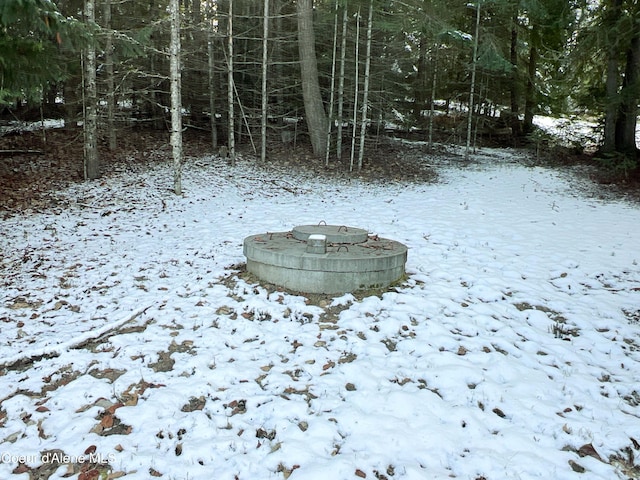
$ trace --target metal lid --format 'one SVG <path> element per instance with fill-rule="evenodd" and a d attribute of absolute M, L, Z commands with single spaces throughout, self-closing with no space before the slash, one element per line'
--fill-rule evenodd
<path fill-rule="evenodd" d="M 307 241 L 310 235 L 320 234 L 326 236 L 327 243 L 336 244 L 353 244 L 366 242 L 368 238 L 368 232 L 363 229 L 352 227 L 336 225 L 303 225 L 294 227 L 292 231 L 293 237 L 301 241 Z"/>

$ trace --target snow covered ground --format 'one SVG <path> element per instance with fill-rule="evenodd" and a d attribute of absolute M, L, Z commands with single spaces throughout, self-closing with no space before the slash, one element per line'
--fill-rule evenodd
<path fill-rule="evenodd" d="M 640 453 L 640 208 L 632 203 L 590 195 L 589 185 L 565 172 L 529 166 L 517 152 L 486 151 L 470 166 L 425 159 L 438 169 L 437 184 L 372 184 L 286 175 L 259 169 L 244 161 L 232 169 L 216 159 L 191 160 L 184 171 L 184 197 L 173 196 L 170 164 L 142 171 L 125 171 L 58 193 L 46 212 L 13 216 L 0 223 L 0 479 L 79 478 L 262 480 L 267 479 L 595 479 L 634 478 L 640 470 L 634 460 Z M 349 295 L 311 301 L 303 296 L 265 288 L 238 274 L 244 236 L 322 221 L 359 227 L 408 245 L 407 281 L 379 296 Z"/>

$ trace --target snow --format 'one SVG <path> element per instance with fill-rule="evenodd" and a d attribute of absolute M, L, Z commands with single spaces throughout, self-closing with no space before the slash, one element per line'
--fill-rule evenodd
<path fill-rule="evenodd" d="M 470 165 L 429 158 L 440 177 L 434 184 L 368 184 L 358 180 L 331 180 L 262 169 L 244 160 L 233 168 L 214 158 L 190 160 L 184 169 L 183 196 L 173 196 L 170 163 L 113 173 L 98 182 L 77 185 L 58 193 L 45 213 L 28 212 L 6 218 L 0 226 L 2 288 L 0 298 L 0 478 L 30 478 L 17 472 L 19 456 L 28 456 L 28 468 L 43 467 L 41 453 L 57 449 L 80 461 L 90 445 L 108 463 L 112 478 L 141 479 L 323 479 L 369 478 L 406 479 L 606 479 L 631 477 L 624 452 L 637 451 L 640 438 L 640 272 L 640 207 L 624 200 L 597 196 L 591 185 L 567 172 L 529 165 L 519 152 L 486 150 Z M 271 291 L 238 275 L 244 236 L 323 221 L 362 228 L 408 245 L 407 280 L 379 296 L 341 295 L 319 303 L 294 293 Z M 63 478 L 71 467 L 53 467 L 49 478 Z"/>

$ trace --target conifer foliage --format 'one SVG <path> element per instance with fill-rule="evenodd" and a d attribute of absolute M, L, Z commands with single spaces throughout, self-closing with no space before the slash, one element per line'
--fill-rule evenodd
<path fill-rule="evenodd" d="M 629 0 L 518 0 L 481 0 L 471 3 L 436 0 L 193 0 L 143 2 L 128 0 L 100 2 L 93 12 L 95 19 L 87 18 L 86 0 L 3 0 L 0 4 L 0 105 L 16 117 L 36 106 L 46 116 L 62 115 L 67 125 L 93 126 L 86 116 L 95 110 L 98 133 L 115 149 L 118 129 L 140 126 L 176 132 L 176 112 L 180 112 L 181 131 L 192 128 L 211 132 L 211 150 L 225 151 L 234 162 L 236 146 L 246 145 L 265 161 L 272 145 L 310 143 L 315 155 L 329 163 L 342 161 L 343 153 L 352 147 L 351 164 L 363 169 L 363 153 L 386 127 L 422 132 L 431 144 L 436 134 L 441 141 L 474 144 L 478 135 L 507 132 L 516 144 L 532 133 L 534 114 L 589 114 L 603 120 L 602 153 L 636 159 L 635 133 L 640 95 L 640 12 L 638 2 Z M 179 21 L 179 60 L 170 46 L 171 30 Z M 86 91 L 92 77 L 87 67 L 95 72 L 96 92 Z M 181 77 L 180 89 L 175 89 L 177 74 Z"/>

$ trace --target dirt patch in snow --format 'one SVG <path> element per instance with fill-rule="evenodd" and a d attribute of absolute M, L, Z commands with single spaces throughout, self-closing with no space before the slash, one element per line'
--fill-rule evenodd
<path fill-rule="evenodd" d="M 82 129 L 47 129 L 44 135 L 41 131 L 12 132 L 0 137 L 0 189 L 4 192 L 0 199 L 0 212 L 16 212 L 28 209 L 39 211 L 63 201 L 56 196 L 56 191 L 74 183 L 83 182 L 83 140 Z M 331 159 L 327 167 L 324 162 L 313 155 L 308 145 L 301 143 L 293 145 L 270 140 L 267 163 L 260 162 L 249 144 L 238 144 L 237 154 L 245 160 L 254 161 L 263 168 L 281 172 L 295 171 L 306 176 L 352 179 L 363 179 L 369 181 L 433 181 L 436 177 L 433 169 L 425 159 L 426 150 L 422 147 L 407 147 L 387 139 L 371 140 L 367 147 L 362 169 L 357 169 L 357 158 L 351 172 L 348 150 L 343 151 L 342 160 Z M 99 147 L 102 174 L 107 177 L 114 173 L 141 169 L 150 164 L 167 163 L 171 158 L 168 132 L 148 129 L 132 129 L 118 131 L 118 147 L 112 151 L 107 148 L 106 138 L 100 138 Z M 188 129 L 184 135 L 185 158 L 192 158 L 219 155 L 220 151 L 212 149 L 208 141 L 208 133 Z"/>

